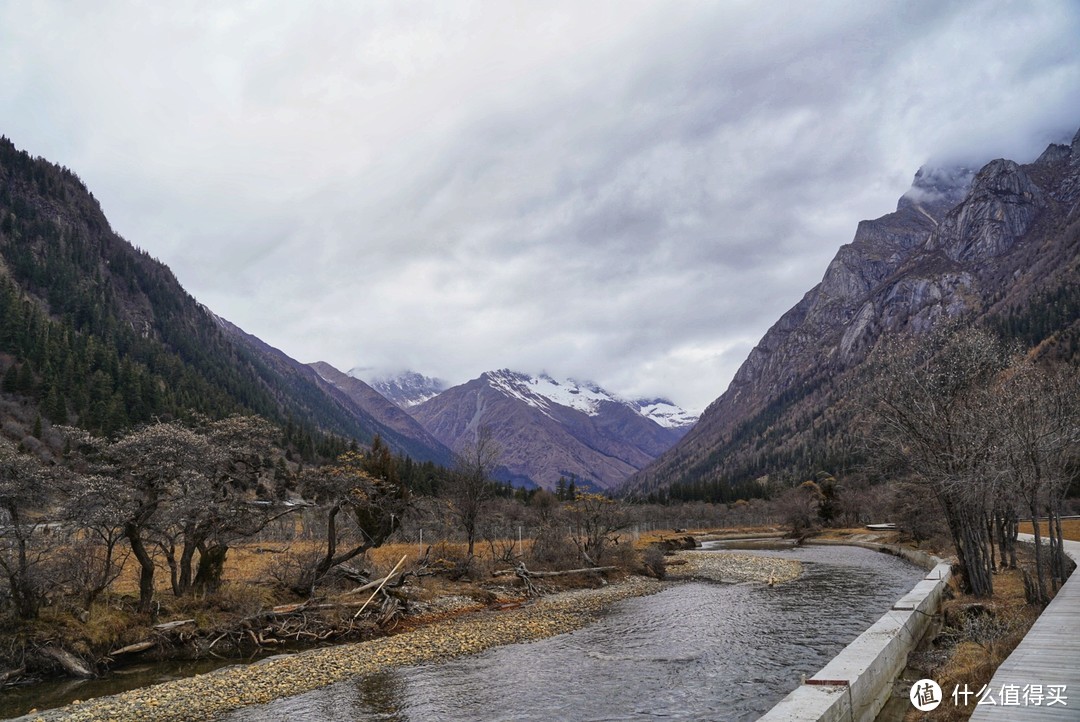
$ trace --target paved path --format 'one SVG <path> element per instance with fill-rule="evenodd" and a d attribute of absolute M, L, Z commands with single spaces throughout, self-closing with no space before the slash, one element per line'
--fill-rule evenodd
<path fill-rule="evenodd" d="M 1026 720 L 1080 720 L 1080 570 L 1074 573 L 1039 617 L 1020 644 L 998 669 L 989 685 L 989 691 L 997 704 L 989 707 L 989 700 L 977 706 L 971 722 L 1022 722 Z M 1080 542 L 1064 541 L 1065 552 L 1080 564 Z M 1034 542 L 1033 535 L 1019 534 L 1020 541 Z"/>

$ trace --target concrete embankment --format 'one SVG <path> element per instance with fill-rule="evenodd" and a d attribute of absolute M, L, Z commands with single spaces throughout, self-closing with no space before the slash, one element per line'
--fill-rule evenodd
<path fill-rule="evenodd" d="M 894 554 L 930 570 L 927 576 L 893 605 L 892 609 L 841 651 L 837 656 L 761 718 L 759 722 L 873 722 L 891 694 L 893 683 L 906 664 L 907 656 L 918 644 L 939 607 L 951 573 L 950 565 L 925 553 L 900 547 L 862 542 L 812 542 L 853 545 Z"/>

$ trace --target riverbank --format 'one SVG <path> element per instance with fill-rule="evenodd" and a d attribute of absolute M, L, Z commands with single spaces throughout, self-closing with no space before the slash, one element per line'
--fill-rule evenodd
<path fill-rule="evenodd" d="M 396 667 L 437 662 L 482 651 L 495 646 L 531 641 L 581 629 L 621 599 L 657 593 L 671 584 L 650 578 L 633 576 L 598 589 L 581 589 L 553 594 L 514 609 L 475 612 L 376 640 L 270 658 L 254 665 L 226 668 L 218 671 L 26 716 L 24 720 L 204 720 L 240 707 L 265 703 L 276 698 L 300 694 L 343 680 Z M 799 563 L 740 554 L 711 555 L 680 551 L 673 556 L 672 580 L 695 578 L 726 582 L 777 582 L 798 577 Z"/>

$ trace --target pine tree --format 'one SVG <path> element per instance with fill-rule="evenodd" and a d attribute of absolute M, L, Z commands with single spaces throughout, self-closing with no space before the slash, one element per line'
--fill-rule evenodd
<path fill-rule="evenodd" d="M 4 392 L 9 393 L 15 393 L 18 389 L 18 368 L 16 364 L 12 364 L 4 374 L 2 386 Z"/>

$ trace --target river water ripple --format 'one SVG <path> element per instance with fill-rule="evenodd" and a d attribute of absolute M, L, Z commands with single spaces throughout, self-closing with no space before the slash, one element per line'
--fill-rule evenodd
<path fill-rule="evenodd" d="M 223 719 L 233 722 L 276 720 L 539 720 L 754 720 L 799 685 L 801 675 L 811 675 L 878 618 L 926 572 L 890 555 L 852 547 L 808 547 L 785 551 L 754 551 L 759 554 L 797 559 L 805 565 L 799 579 L 771 587 L 759 584 L 683 583 L 650 597 L 621 601 L 603 619 L 585 629 L 536 642 L 494 648 L 480 654 L 443 663 L 398 669 L 232 713 Z M 707 549 L 698 553 L 726 553 Z"/>

